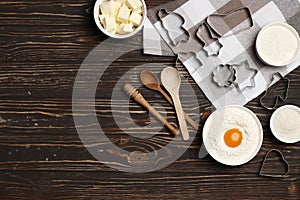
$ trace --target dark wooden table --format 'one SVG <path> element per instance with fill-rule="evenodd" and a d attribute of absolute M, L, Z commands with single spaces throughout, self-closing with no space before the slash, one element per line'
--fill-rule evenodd
<path fill-rule="evenodd" d="M 1 49 L 0 96 L 0 150 L 0 199 L 151 199 L 226 199 L 259 199 L 300 199 L 300 143 L 288 145 L 276 140 L 269 129 L 269 119 L 272 113 L 262 108 L 256 99 L 245 105 L 257 114 L 263 125 L 264 131 L 264 143 L 258 155 L 247 164 L 237 167 L 228 167 L 220 164 L 209 157 L 200 160 L 197 156 L 201 143 L 201 127 L 188 150 L 178 160 L 167 167 L 158 171 L 139 174 L 120 172 L 105 165 L 90 154 L 82 143 L 75 128 L 72 113 L 72 91 L 77 72 L 81 64 L 90 51 L 107 38 L 99 32 L 93 20 L 92 12 L 94 1 L 89 0 L 63 1 L 46 0 L 36 1 L 24 1 L 2 0 L 0 4 L 0 44 Z M 123 144 L 129 137 L 117 128 L 111 116 L 111 94 L 117 81 L 130 67 L 142 64 L 161 63 L 174 66 L 175 58 L 143 55 L 141 50 L 136 50 L 121 57 L 112 64 L 110 69 L 102 79 L 97 91 L 97 113 L 104 126 L 105 131 L 116 144 Z M 290 175 L 286 178 L 267 178 L 258 176 L 258 172 L 265 153 L 275 147 L 283 152 L 291 167 Z M 180 71 L 196 91 L 198 102 L 190 102 L 186 98 L 182 104 L 188 104 L 190 113 L 193 109 L 210 110 L 211 105 L 190 77 L 185 69 L 181 66 Z M 288 75 L 292 82 L 288 103 L 299 105 L 300 69 L 297 69 Z M 128 122 L 142 125 L 149 123 L 149 114 L 131 100 L 130 111 L 133 119 Z M 161 103 L 165 108 L 172 119 L 174 119 L 174 110 L 157 94 L 141 88 L 150 104 Z M 170 137 L 167 130 L 162 130 L 161 135 L 147 144 L 156 146 L 159 141 Z M 168 1 L 146 0 L 149 8 Z M 141 47 L 141 35 L 130 45 Z M 138 148 L 143 144 L 134 139 L 129 145 Z M 138 83 L 137 72 L 129 82 Z M 275 90 L 283 92 L 285 88 L 278 85 Z M 152 132 L 142 127 L 136 132 Z M 121 108 L 126 100 L 116 102 Z M 162 69 L 153 67 L 152 71 L 157 73 Z M 273 164 L 269 170 L 277 169 L 277 165 Z"/>

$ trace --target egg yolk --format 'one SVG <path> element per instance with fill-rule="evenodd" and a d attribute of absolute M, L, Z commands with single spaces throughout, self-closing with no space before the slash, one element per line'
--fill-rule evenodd
<path fill-rule="evenodd" d="M 233 148 L 238 147 L 241 143 L 243 138 L 242 133 L 239 129 L 233 128 L 234 129 L 227 130 L 224 136 L 224 140 L 226 145 L 229 147 Z"/>

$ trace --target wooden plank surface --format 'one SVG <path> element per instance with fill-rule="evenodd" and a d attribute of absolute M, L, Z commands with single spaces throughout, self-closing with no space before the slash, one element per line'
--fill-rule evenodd
<path fill-rule="evenodd" d="M 228 167 L 220 164 L 209 157 L 200 160 L 197 156 L 201 143 L 201 127 L 190 147 L 178 160 L 167 167 L 155 172 L 138 174 L 119 172 L 106 166 L 92 156 L 81 142 L 75 127 L 72 114 L 72 94 L 74 81 L 80 65 L 91 50 L 107 38 L 98 31 L 93 21 L 92 11 L 94 2 L 90 0 L 64 1 L 46 0 L 24 1 L 2 0 L 0 4 L 0 57 L 1 61 L 0 76 L 0 150 L 0 199 L 169 199 L 251 199 L 300 199 L 300 143 L 287 145 L 275 139 L 269 128 L 269 119 L 272 113 L 262 108 L 256 98 L 246 106 L 254 111 L 262 122 L 264 131 L 264 143 L 258 155 L 247 164 L 239 167 Z M 134 66 L 156 63 L 174 66 L 175 58 L 142 55 L 141 51 L 137 50 L 129 53 L 115 61 L 102 79 L 102 83 L 97 90 L 96 108 L 106 133 L 117 144 L 129 138 L 117 128 L 111 115 L 111 95 L 118 78 Z M 262 178 L 257 175 L 265 153 L 272 148 L 280 149 L 284 154 L 291 167 L 290 175 L 286 178 Z M 195 110 L 211 110 L 211 105 L 190 77 L 184 68 L 180 66 L 180 73 L 189 80 L 183 84 L 192 86 L 197 95 L 197 103 L 184 98 L 183 103 L 189 113 Z M 288 75 L 292 82 L 288 103 L 299 105 L 300 69 L 297 69 Z M 150 123 L 149 114 L 133 102 L 129 102 L 132 119 L 131 123 L 146 124 Z M 141 88 L 150 104 L 162 104 L 171 121 L 175 120 L 174 111 L 159 95 Z M 148 145 L 155 146 L 170 139 L 167 131 L 163 130 L 157 139 L 148 141 Z M 128 101 L 124 94 L 124 99 L 120 98 L 114 103 L 122 109 Z M 146 0 L 149 8 L 168 1 Z M 136 134 L 143 132 L 151 134 L 142 127 L 136 130 L 128 129 L 129 133 Z M 141 47 L 141 34 L 130 45 Z M 137 71 L 129 81 L 134 84 L 139 84 Z M 138 148 L 143 145 L 137 140 L 131 142 L 131 146 Z M 284 87 L 278 85 L 276 90 L 283 93 Z M 151 69 L 157 73 L 161 70 L 158 66 Z M 266 101 L 271 101 L 272 97 L 267 97 Z"/>

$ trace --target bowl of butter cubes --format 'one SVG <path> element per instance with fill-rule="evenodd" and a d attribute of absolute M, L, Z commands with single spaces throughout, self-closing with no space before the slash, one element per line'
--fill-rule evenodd
<path fill-rule="evenodd" d="M 144 0 L 97 0 L 95 4 L 94 11 L 94 19 L 99 29 L 105 34 L 110 37 L 120 39 L 124 38 L 128 38 L 134 35 L 141 30 L 145 22 L 147 11 L 146 5 Z"/>

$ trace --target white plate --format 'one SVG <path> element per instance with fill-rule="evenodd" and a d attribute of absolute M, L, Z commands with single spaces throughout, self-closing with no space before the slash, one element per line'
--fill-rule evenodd
<path fill-rule="evenodd" d="M 211 116 L 207 120 L 204 126 L 203 131 L 203 142 L 208 152 L 214 159 L 223 164 L 232 166 L 236 166 L 244 164 L 248 162 L 256 156 L 260 149 L 263 141 L 263 130 L 260 122 L 256 115 L 250 110 L 242 106 L 231 105 L 233 106 L 227 106 L 213 112 Z M 237 128 L 241 131 L 243 135 L 243 139 L 241 145 L 235 148 L 231 148 L 226 145 L 224 141 L 224 135 L 226 131 L 233 128 Z M 237 113 L 241 113 L 238 117 Z"/>
<path fill-rule="evenodd" d="M 285 137 L 281 134 L 278 133 L 274 125 L 274 121 L 276 116 L 285 109 L 290 108 L 288 109 L 292 109 L 300 113 L 300 108 L 296 106 L 292 105 L 286 105 L 279 108 L 273 113 L 271 118 L 270 121 L 270 127 L 273 134 L 277 139 L 285 143 L 295 143 L 300 141 L 300 133 L 298 137 L 290 138 Z M 296 123 L 298 122 L 293 122 Z"/>
<path fill-rule="evenodd" d="M 110 37 L 118 39 L 123 39 L 131 37 L 139 32 L 143 27 L 146 19 L 147 13 L 147 9 L 146 4 L 144 0 L 141 0 L 143 7 L 142 5 L 143 17 L 141 24 L 130 33 L 122 35 L 120 34 L 112 34 L 106 31 L 105 30 L 102 25 L 99 18 L 100 6 L 101 3 L 108 0 L 97 0 L 95 4 L 93 14 L 94 12 L 94 19 L 97 26 L 103 33 Z"/>

